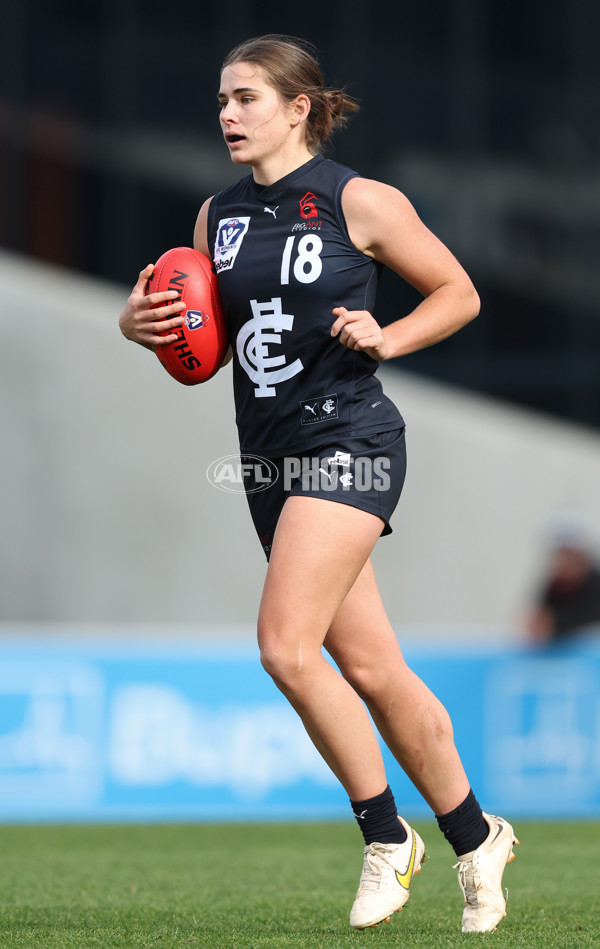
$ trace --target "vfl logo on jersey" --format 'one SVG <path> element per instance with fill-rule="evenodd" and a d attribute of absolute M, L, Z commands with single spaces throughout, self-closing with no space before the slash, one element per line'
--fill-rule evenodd
<path fill-rule="evenodd" d="M 250 222 L 250 217 L 221 219 L 218 224 L 214 255 L 214 261 L 216 272 L 230 270 L 233 266 Z"/>
<path fill-rule="evenodd" d="M 338 399 L 337 394 L 329 395 L 302 401 L 300 404 L 301 412 L 301 425 L 308 425 L 329 420 L 338 418 Z"/>
<path fill-rule="evenodd" d="M 188 310 L 184 318 L 184 323 L 189 330 L 196 330 L 202 327 L 207 320 L 208 322 L 208 315 L 201 312 L 203 311 Z"/>
<path fill-rule="evenodd" d="M 316 195 L 309 191 L 305 195 L 300 201 L 300 216 L 305 219 L 316 217 L 318 217 L 318 212 L 316 204 L 317 200 Z"/>
<path fill-rule="evenodd" d="M 304 369 L 301 359 L 297 359 L 292 363 L 286 364 L 285 355 L 273 356 L 269 355 L 269 345 L 281 345 L 281 333 L 292 329 L 294 319 L 293 315 L 282 313 L 282 298 L 274 298 L 261 304 L 256 300 L 250 301 L 253 317 L 242 326 L 237 336 L 236 347 L 240 364 L 256 387 L 254 394 L 256 398 L 272 397 L 276 396 L 275 385 L 289 379 Z"/>

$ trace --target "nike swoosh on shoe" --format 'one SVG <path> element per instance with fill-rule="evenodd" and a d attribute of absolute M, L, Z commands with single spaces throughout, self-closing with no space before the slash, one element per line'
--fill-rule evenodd
<path fill-rule="evenodd" d="M 409 889 L 412 878 L 416 855 L 416 837 L 415 833 L 411 828 L 412 838 L 412 846 L 411 853 L 407 869 L 404 874 L 400 874 L 398 870 L 395 871 L 396 878 L 401 887 L 407 890 Z"/>

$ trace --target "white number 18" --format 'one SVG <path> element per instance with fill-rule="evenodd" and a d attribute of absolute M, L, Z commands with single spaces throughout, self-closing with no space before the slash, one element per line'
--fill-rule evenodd
<path fill-rule="evenodd" d="M 319 255 L 324 244 L 318 235 L 305 235 L 299 240 L 296 258 L 293 265 L 293 275 L 298 282 L 306 284 L 316 281 L 322 272 L 322 262 Z M 290 277 L 290 268 L 293 246 L 297 235 L 293 235 L 287 238 L 282 257 L 281 276 L 281 285 L 288 285 Z"/>

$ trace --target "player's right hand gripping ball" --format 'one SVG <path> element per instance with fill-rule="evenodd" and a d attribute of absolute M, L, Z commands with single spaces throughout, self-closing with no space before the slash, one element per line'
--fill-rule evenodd
<path fill-rule="evenodd" d="M 217 372 L 224 358 L 228 345 L 225 319 L 218 292 L 217 281 L 211 262 L 206 256 L 190 247 L 178 247 L 167 251 L 157 261 L 154 272 L 148 283 L 147 293 L 176 290 L 188 309 L 181 313 L 185 319 L 182 325 L 161 335 L 177 334 L 177 340 L 167 345 L 155 347 L 155 352 L 169 374 L 181 384 L 194 385 L 205 382 Z"/>

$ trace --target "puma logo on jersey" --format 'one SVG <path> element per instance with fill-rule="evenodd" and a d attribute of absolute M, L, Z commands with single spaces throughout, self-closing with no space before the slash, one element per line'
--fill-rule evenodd
<path fill-rule="evenodd" d="M 275 220 L 276 220 L 276 213 L 278 209 L 279 206 L 277 206 L 273 209 L 270 208 L 265 206 L 262 211 L 272 214 Z"/>

